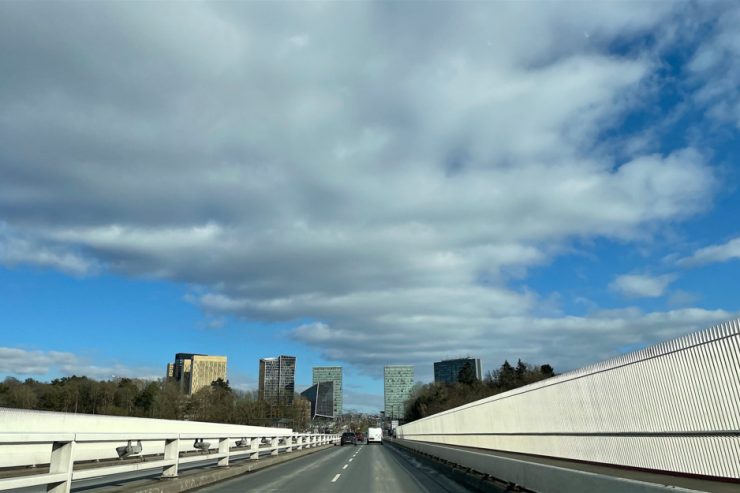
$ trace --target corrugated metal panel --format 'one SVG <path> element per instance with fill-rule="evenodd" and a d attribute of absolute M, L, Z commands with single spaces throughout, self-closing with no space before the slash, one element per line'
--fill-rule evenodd
<path fill-rule="evenodd" d="M 734 320 L 705 330 L 592 365 L 537 383 L 472 403 L 399 427 L 398 434 L 407 439 L 533 454 L 643 468 L 736 479 L 740 478 L 740 320 Z"/>

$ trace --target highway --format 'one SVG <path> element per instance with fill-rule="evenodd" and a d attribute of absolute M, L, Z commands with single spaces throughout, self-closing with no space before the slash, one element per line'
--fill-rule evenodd
<path fill-rule="evenodd" d="M 460 493 L 471 491 L 449 479 L 434 469 L 421 463 L 409 453 L 387 444 L 374 445 L 340 446 L 239 477 L 198 490 L 209 493 L 231 493 L 255 491 L 315 493 L 326 492 L 381 493 L 417 492 L 440 493 L 445 492 Z"/>

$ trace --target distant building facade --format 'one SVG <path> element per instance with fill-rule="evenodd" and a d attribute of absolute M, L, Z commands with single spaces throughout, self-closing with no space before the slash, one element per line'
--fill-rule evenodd
<path fill-rule="evenodd" d="M 386 419 L 403 419 L 405 412 L 405 402 L 410 396 L 411 391 L 414 384 L 414 370 L 413 366 L 405 365 L 389 365 L 384 367 L 384 406 Z"/>
<path fill-rule="evenodd" d="M 301 396 L 308 400 L 311 404 L 311 419 L 320 418 L 324 418 L 333 419 L 335 416 L 334 412 L 335 408 L 334 401 L 334 382 L 330 381 L 325 381 L 316 383 L 301 393 Z"/>
<path fill-rule="evenodd" d="M 202 354 L 188 353 L 177 353 L 174 362 L 167 365 L 167 380 L 177 383 L 182 391 L 188 395 L 192 395 L 202 388 L 210 386 L 212 382 L 221 379 L 227 381 L 227 356 L 211 356 Z"/>
<path fill-rule="evenodd" d="M 324 382 L 333 382 L 333 417 L 339 417 L 343 412 L 343 396 L 342 373 L 342 367 L 334 366 L 330 367 L 314 367 L 312 370 L 312 384 L 316 384 Z"/>
<path fill-rule="evenodd" d="M 445 360 L 434 363 L 434 381 L 438 383 L 455 383 L 459 381 L 460 372 L 466 365 L 470 365 L 476 379 L 481 381 L 481 366 L 480 359 L 476 358 L 459 358 L 457 359 Z"/>
<path fill-rule="evenodd" d="M 295 390 L 295 379 L 296 357 L 282 355 L 277 357 L 265 358 L 260 359 L 259 376 L 259 388 L 258 393 L 260 399 L 272 405 L 281 405 L 292 404 Z"/>

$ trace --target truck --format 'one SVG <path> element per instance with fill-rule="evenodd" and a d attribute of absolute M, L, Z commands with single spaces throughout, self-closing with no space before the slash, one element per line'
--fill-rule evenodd
<path fill-rule="evenodd" d="M 372 443 L 380 443 L 382 446 L 382 428 L 374 428 L 370 427 L 372 428 L 368 428 L 367 437 L 367 441 L 368 445 Z"/>

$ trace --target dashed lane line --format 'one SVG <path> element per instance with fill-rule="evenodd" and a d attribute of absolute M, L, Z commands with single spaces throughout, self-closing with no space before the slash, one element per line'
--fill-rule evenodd
<path fill-rule="evenodd" d="M 348 466 L 348 464 L 345 464 L 342 469 L 346 469 Z"/>
<path fill-rule="evenodd" d="M 334 478 L 330 481 L 332 482 L 336 482 L 341 475 L 342 474 L 336 474 Z"/>

